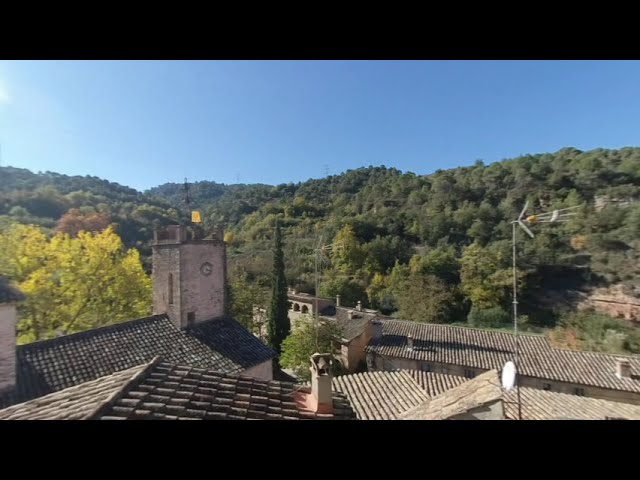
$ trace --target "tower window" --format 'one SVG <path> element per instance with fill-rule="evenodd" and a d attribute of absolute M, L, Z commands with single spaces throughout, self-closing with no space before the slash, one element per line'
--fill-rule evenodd
<path fill-rule="evenodd" d="M 173 274 L 169 272 L 168 277 L 168 301 L 169 305 L 173 305 L 174 301 L 173 300 Z"/>

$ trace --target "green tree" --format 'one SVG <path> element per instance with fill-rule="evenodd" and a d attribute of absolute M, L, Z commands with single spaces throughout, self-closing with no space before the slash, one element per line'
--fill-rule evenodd
<path fill-rule="evenodd" d="M 303 315 L 296 322 L 296 327 L 286 339 L 282 343 L 282 353 L 280 357 L 280 363 L 282 367 L 292 369 L 296 375 L 306 380 L 310 380 L 310 358 L 313 353 L 333 353 L 334 349 L 332 340 L 339 335 L 340 331 L 334 322 L 320 322 L 316 325 L 315 321 L 308 315 Z"/>
<path fill-rule="evenodd" d="M 346 274 L 354 273 L 360 269 L 364 261 L 364 253 L 356 236 L 353 226 L 349 225 L 345 225 L 334 237 L 333 242 L 335 246 L 332 253 L 332 259 L 334 264 L 337 269 Z"/>
<path fill-rule="evenodd" d="M 261 309 L 266 307 L 267 293 L 263 287 L 256 282 L 250 282 L 246 272 L 239 272 L 229 281 L 230 305 L 230 310 L 232 317 L 250 331 L 256 334 L 260 332 L 260 324 L 256 320 L 256 308 Z"/>
<path fill-rule="evenodd" d="M 269 344 L 276 352 L 280 352 L 282 341 L 289 335 L 290 329 L 290 321 L 288 317 L 288 308 L 287 285 L 285 271 L 282 236 L 279 222 L 276 221 L 274 245 L 274 253 L 272 277 L 272 295 L 268 318 L 268 326 L 267 331 Z"/>
<path fill-rule="evenodd" d="M 397 265 L 391 275 L 391 287 L 398 309 L 397 316 L 404 320 L 431 323 L 444 323 L 452 320 L 449 316 L 454 297 L 451 288 L 435 275 L 418 272 L 410 272 L 408 268 Z M 404 270 L 404 272 L 397 271 Z"/>
<path fill-rule="evenodd" d="M 473 243 L 464 249 L 460 262 L 461 266 L 460 276 L 461 280 L 461 289 L 477 309 L 487 309 L 499 306 L 505 301 L 508 289 L 512 284 L 511 271 L 503 266 L 505 259 L 491 249 L 481 247 L 478 243 Z M 523 273 L 518 276 L 522 282 Z"/>

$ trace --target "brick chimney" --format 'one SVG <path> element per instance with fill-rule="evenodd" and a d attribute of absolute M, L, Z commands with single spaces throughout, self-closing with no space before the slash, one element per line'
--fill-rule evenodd
<path fill-rule="evenodd" d="M 340 295 L 338 295 L 340 294 L 336 295 L 336 306 L 339 307 L 340 307 Z"/>
<path fill-rule="evenodd" d="M 407 350 L 409 351 L 413 351 L 414 345 L 414 340 L 412 336 L 411 335 L 407 335 Z"/>
<path fill-rule="evenodd" d="M 360 301 L 357 302 L 356 310 L 360 312 L 362 311 L 362 302 Z"/>
<path fill-rule="evenodd" d="M 25 299 L 23 294 L 16 289 L 10 286 L 5 278 L 0 275 L 0 393 L 11 390 L 15 387 L 16 381 L 16 337 L 15 332 L 17 321 L 17 303 Z"/>
<path fill-rule="evenodd" d="M 616 363 L 616 376 L 621 379 L 624 378 L 631 378 L 631 366 L 629 361 L 625 359 L 619 359 Z"/>
<path fill-rule="evenodd" d="M 312 400 L 314 404 L 316 413 L 328 414 L 333 412 L 332 374 L 331 369 L 332 355 L 315 353 L 311 358 L 311 386 Z"/>

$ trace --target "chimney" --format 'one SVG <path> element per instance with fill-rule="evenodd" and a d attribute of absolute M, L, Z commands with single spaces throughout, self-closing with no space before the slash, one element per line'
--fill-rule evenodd
<path fill-rule="evenodd" d="M 339 307 L 340 307 L 340 295 L 338 295 L 340 294 L 336 295 L 336 306 Z"/>
<path fill-rule="evenodd" d="M 11 390 L 15 387 L 16 381 L 16 341 L 15 330 L 18 319 L 17 316 L 17 303 L 25 299 L 23 294 L 16 289 L 10 286 L 5 278 L 0 275 L 0 393 Z"/>
<path fill-rule="evenodd" d="M 631 366 L 629 361 L 625 359 L 619 359 L 616 363 L 616 376 L 621 379 L 624 378 L 631 378 Z"/>
<path fill-rule="evenodd" d="M 354 318 L 354 312 L 353 310 L 349 310 L 348 313 L 348 319 L 351 320 Z"/>
<path fill-rule="evenodd" d="M 380 340 L 382 337 L 382 324 L 379 320 L 375 319 L 370 322 L 371 330 L 371 339 L 374 340 Z"/>
<path fill-rule="evenodd" d="M 315 353 L 311 358 L 311 390 L 316 413 L 322 413 L 327 414 L 333 412 L 332 376 L 331 367 L 332 355 Z"/>
<path fill-rule="evenodd" d="M 407 350 L 409 351 L 413 351 L 414 345 L 414 340 L 412 336 L 411 335 L 407 335 Z"/>
<path fill-rule="evenodd" d="M 363 302 L 359 301 L 358 300 L 356 310 L 360 312 L 362 311 L 362 303 Z"/>

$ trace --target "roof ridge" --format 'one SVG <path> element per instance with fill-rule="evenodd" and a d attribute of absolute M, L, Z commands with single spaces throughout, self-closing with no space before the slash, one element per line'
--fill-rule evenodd
<path fill-rule="evenodd" d="M 389 322 L 400 322 L 409 324 L 420 325 L 427 325 L 443 327 L 448 328 L 455 328 L 459 329 L 468 330 L 478 331 L 490 333 L 503 333 L 511 336 L 515 335 L 511 332 L 483 328 L 460 326 L 462 325 L 443 324 L 423 322 L 417 322 L 409 320 L 405 320 L 393 318 L 384 318 L 384 317 L 379 319 L 381 320 Z M 517 336 L 525 336 L 547 338 L 545 334 L 526 332 L 519 332 Z"/>
<path fill-rule="evenodd" d="M 62 339 L 77 338 L 87 335 L 91 335 L 98 331 L 107 331 L 110 329 L 115 329 L 137 322 L 142 322 L 148 320 L 153 320 L 168 319 L 167 314 L 157 314 L 139 318 L 93 328 L 49 339 L 40 340 L 17 346 L 18 349 L 33 346 L 39 346 L 48 343 L 53 343 L 57 341 L 61 341 Z"/>
<path fill-rule="evenodd" d="M 110 408 L 132 388 L 139 384 L 155 366 L 162 362 L 162 356 L 156 356 L 140 371 L 131 377 L 128 381 L 124 383 L 122 387 L 114 392 L 91 412 L 85 416 L 84 420 L 96 420 L 109 408 Z"/>

